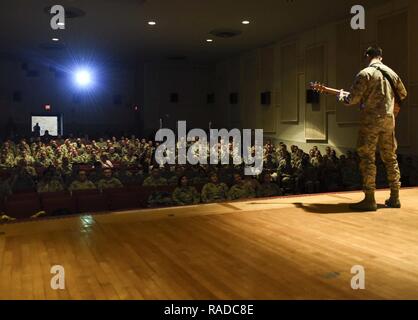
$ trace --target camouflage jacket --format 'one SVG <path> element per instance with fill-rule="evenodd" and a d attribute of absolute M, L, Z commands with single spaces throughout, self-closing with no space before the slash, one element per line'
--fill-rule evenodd
<path fill-rule="evenodd" d="M 42 193 L 57 192 L 65 190 L 63 185 L 60 181 L 56 179 L 53 179 L 49 181 L 42 181 L 38 183 L 37 189 L 38 193 Z"/>
<path fill-rule="evenodd" d="M 173 202 L 177 205 L 187 205 L 198 204 L 200 201 L 200 196 L 196 189 L 192 186 L 187 186 L 189 187 L 177 187 L 174 191 L 172 196 L 173 200 Z"/>
<path fill-rule="evenodd" d="M 166 179 L 161 177 L 157 179 L 151 176 L 144 180 L 143 186 L 155 186 L 153 187 L 160 186 L 167 186 L 168 184 Z"/>
<path fill-rule="evenodd" d="M 248 199 L 249 198 L 255 197 L 254 191 L 245 183 L 241 184 L 237 184 L 232 187 L 231 188 L 228 193 L 228 200 Z"/>
<path fill-rule="evenodd" d="M 393 115 L 394 109 L 395 95 L 388 80 L 384 76 L 377 68 L 384 70 L 392 79 L 394 84 L 401 99 L 404 100 L 407 96 L 407 91 L 400 77 L 391 69 L 382 63 L 374 63 L 369 66 L 358 73 L 346 102 L 347 104 L 352 105 L 362 104 L 362 120 L 373 119 L 387 115 Z"/>
<path fill-rule="evenodd" d="M 113 177 L 109 179 L 102 179 L 98 182 L 97 187 L 98 185 L 99 190 L 111 189 L 116 188 L 122 188 L 123 186 L 123 185 L 120 180 L 114 177 Z"/>
<path fill-rule="evenodd" d="M 227 199 L 228 189 L 227 185 L 223 183 L 216 184 L 212 183 L 208 183 L 203 187 L 201 195 L 202 201 L 202 202 L 206 203 L 223 201 Z"/>
<path fill-rule="evenodd" d="M 96 185 L 92 182 L 93 181 L 87 180 L 83 182 L 77 180 L 72 182 L 69 188 L 70 191 L 81 190 L 87 190 L 96 189 Z"/>

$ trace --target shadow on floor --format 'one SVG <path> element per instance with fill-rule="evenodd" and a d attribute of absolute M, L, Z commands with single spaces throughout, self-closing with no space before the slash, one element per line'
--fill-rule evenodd
<path fill-rule="evenodd" d="M 364 213 L 369 213 L 367 212 L 356 212 L 350 209 L 349 206 L 351 203 L 328 204 L 312 204 L 294 203 L 295 207 L 302 209 L 306 212 L 320 214 L 341 214 Z M 384 209 L 387 208 L 383 205 L 378 205 L 378 210 L 380 209 Z"/>

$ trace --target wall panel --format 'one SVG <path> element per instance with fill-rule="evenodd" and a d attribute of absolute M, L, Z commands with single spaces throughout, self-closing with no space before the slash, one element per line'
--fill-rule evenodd
<path fill-rule="evenodd" d="M 306 103 L 305 106 L 305 136 L 306 140 L 326 140 L 326 99 L 322 96 L 318 105 L 314 105 Z M 307 48 L 306 53 L 306 79 L 314 79 L 319 82 L 325 83 L 326 81 L 325 45 L 318 45 Z M 308 88 L 309 84 L 306 84 L 306 88 Z"/>
<path fill-rule="evenodd" d="M 397 72 L 407 87 L 408 81 L 408 16 L 407 12 L 402 12 L 392 15 L 380 18 L 378 22 L 378 42 L 384 51 L 384 63 L 385 63 Z M 410 143 L 410 112 L 408 103 L 404 103 L 402 111 L 397 120 L 397 138 L 400 146 L 408 146 Z"/>
<path fill-rule="evenodd" d="M 248 128 L 254 128 L 257 126 L 258 120 L 261 116 L 258 114 L 259 108 L 259 104 L 257 99 L 258 95 L 257 94 L 258 90 L 257 81 L 258 72 L 257 63 L 258 61 L 256 52 L 249 52 L 251 53 L 244 54 L 241 58 L 241 65 L 240 98 L 242 98 L 242 111 L 241 116 L 243 127 Z"/>
<path fill-rule="evenodd" d="M 349 21 L 345 21 L 342 23 L 337 25 L 337 42 L 336 46 L 337 54 L 336 53 L 337 61 L 336 65 L 337 83 L 337 88 L 339 89 L 343 88 L 349 90 L 357 73 L 361 70 L 362 55 L 361 50 L 361 31 L 351 29 Z M 341 103 L 336 103 L 336 114 L 337 124 L 357 123 L 359 120 L 359 112 L 357 108 L 348 107 Z"/>
<path fill-rule="evenodd" d="M 298 101 L 298 65 L 299 67 L 297 44 L 293 43 L 294 44 L 289 44 L 281 48 L 281 100 L 280 104 L 281 108 L 281 122 L 299 122 Z"/>

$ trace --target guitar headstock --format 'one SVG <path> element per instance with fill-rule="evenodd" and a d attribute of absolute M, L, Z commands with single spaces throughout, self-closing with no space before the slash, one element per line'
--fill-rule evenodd
<path fill-rule="evenodd" d="M 310 85 L 311 89 L 317 92 L 322 93 L 326 91 L 326 86 L 324 84 L 317 82 L 311 82 Z"/>

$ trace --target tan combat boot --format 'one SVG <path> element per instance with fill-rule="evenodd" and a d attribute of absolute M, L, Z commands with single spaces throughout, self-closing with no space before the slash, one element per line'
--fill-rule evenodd
<path fill-rule="evenodd" d="M 392 208 L 401 208 L 401 204 L 399 196 L 399 189 L 391 189 L 391 193 L 390 197 L 385 203 L 387 207 Z"/>
<path fill-rule="evenodd" d="M 377 204 L 375 198 L 375 192 L 373 191 L 369 191 L 365 192 L 365 199 L 359 203 L 353 204 L 349 206 L 351 210 L 361 212 L 366 212 L 377 211 Z"/>

